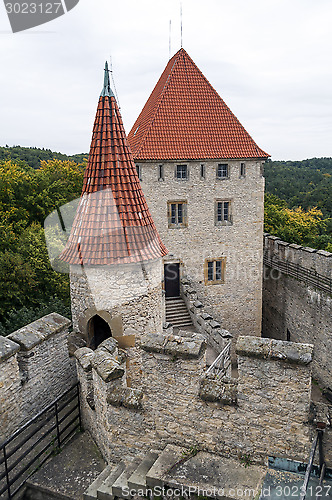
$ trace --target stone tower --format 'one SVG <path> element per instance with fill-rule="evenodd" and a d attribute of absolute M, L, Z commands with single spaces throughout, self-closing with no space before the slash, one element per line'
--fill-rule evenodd
<path fill-rule="evenodd" d="M 259 148 L 185 51 L 181 49 L 169 62 L 129 134 L 128 139 L 136 164 L 142 187 L 158 231 L 171 253 L 164 259 L 166 298 L 181 294 L 180 277 L 185 276 L 190 278 L 205 308 L 235 336 L 261 333 L 264 181 L 263 174 L 263 164 L 269 155 Z"/>
<path fill-rule="evenodd" d="M 120 347 L 135 348 L 136 340 L 142 333 L 154 333 L 162 331 L 164 309 L 162 289 L 162 257 L 166 255 L 167 251 L 158 234 L 141 188 L 127 140 L 118 106 L 110 87 L 108 68 L 106 62 L 104 87 L 99 100 L 94 126 L 88 164 L 85 173 L 82 193 L 68 242 L 60 257 L 64 261 L 70 264 L 70 273 L 72 312 L 74 330 L 79 331 L 89 347 L 96 348 L 102 341 L 111 336 L 117 339 Z"/>

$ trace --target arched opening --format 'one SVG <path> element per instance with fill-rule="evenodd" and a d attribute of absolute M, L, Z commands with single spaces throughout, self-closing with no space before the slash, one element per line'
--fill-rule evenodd
<path fill-rule="evenodd" d="M 89 347 L 92 349 L 96 349 L 103 341 L 112 336 L 111 328 L 107 322 L 97 314 L 90 319 L 88 327 Z"/>

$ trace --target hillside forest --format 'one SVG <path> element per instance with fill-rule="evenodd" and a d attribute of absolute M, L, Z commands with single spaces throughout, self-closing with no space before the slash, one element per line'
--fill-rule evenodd
<path fill-rule="evenodd" d="M 59 273 L 52 269 L 48 256 L 43 227 L 45 218 L 56 209 L 80 196 L 87 155 L 79 154 L 71 157 L 45 149 L 0 146 L 0 335 L 5 335 L 54 310 L 70 318 L 70 299 L 68 274 Z M 314 158 L 302 161 L 267 161 L 265 167 L 266 188 L 265 207 L 265 231 L 281 238 L 286 241 L 325 250 L 332 252 L 332 158 Z"/>

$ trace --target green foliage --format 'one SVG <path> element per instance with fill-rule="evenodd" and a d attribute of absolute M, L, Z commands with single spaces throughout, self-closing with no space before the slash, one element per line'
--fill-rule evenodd
<path fill-rule="evenodd" d="M 24 165 L 29 166 L 35 169 L 39 168 L 41 161 L 48 161 L 54 159 L 62 160 L 63 161 L 67 160 L 71 160 L 79 164 L 84 162 L 88 155 L 84 154 L 78 154 L 70 156 L 60 153 L 53 152 L 49 149 L 32 147 L 27 147 L 15 146 L 11 147 L 5 146 L 7 147 L 0 147 L 0 161 L 11 159 L 18 165 Z"/>
<path fill-rule="evenodd" d="M 69 275 L 55 272 L 51 267 L 46 247 L 44 231 L 42 225 L 47 215 L 57 208 L 79 197 L 81 193 L 84 167 L 68 160 L 63 161 L 56 159 L 41 163 L 40 167 L 36 169 L 8 159 L 0 162 L 0 332 L 4 333 L 37 318 L 47 311 L 65 311 L 68 315 L 70 302 L 69 293 Z M 21 325 L 20 317 L 24 318 Z M 56 300 L 50 301 L 53 296 Z"/>
<path fill-rule="evenodd" d="M 265 167 L 266 189 L 267 194 L 265 200 L 265 230 L 289 242 L 332 251 L 332 158 L 315 158 L 302 161 L 268 161 Z"/>

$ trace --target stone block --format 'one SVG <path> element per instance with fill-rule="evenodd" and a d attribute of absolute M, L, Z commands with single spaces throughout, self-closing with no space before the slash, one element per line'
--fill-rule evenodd
<path fill-rule="evenodd" d="M 200 398 L 206 401 L 214 402 L 218 402 L 222 404 L 229 405 L 236 405 L 237 401 L 237 380 L 224 378 L 223 379 L 217 378 L 213 375 L 209 375 L 201 379 L 199 393 Z"/>
<path fill-rule="evenodd" d="M 52 313 L 14 332 L 7 337 L 20 345 L 22 349 L 28 351 L 51 336 L 70 326 L 72 321 L 56 313 Z"/>
<path fill-rule="evenodd" d="M 82 347 L 82 348 L 77 349 L 74 354 L 75 357 L 85 372 L 91 371 L 92 370 L 92 366 L 91 361 L 94 356 L 94 351 L 91 349 L 86 347 Z"/>
<path fill-rule="evenodd" d="M 204 337 L 198 334 L 194 337 L 190 337 L 155 335 L 145 335 L 141 340 L 141 348 L 149 352 L 156 352 L 182 358 L 198 358 L 205 351 L 206 345 L 206 341 Z"/>
<path fill-rule="evenodd" d="M 0 362 L 5 360 L 12 356 L 20 350 L 20 346 L 16 343 L 7 337 L 0 336 Z"/>
<path fill-rule="evenodd" d="M 128 409 L 141 409 L 141 401 L 143 397 L 143 393 L 141 390 L 124 387 L 112 387 L 109 391 L 107 397 L 107 403 L 113 406 L 118 407 L 123 406 Z"/>
<path fill-rule="evenodd" d="M 103 349 L 110 353 L 110 354 L 114 354 L 116 351 L 118 347 L 118 343 L 116 339 L 112 337 L 105 339 L 99 346 L 98 349 Z"/>
<path fill-rule="evenodd" d="M 313 345 L 309 344 L 304 344 L 284 341 L 267 339 L 258 337 L 244 336 L 240 336 L 237 342 L 236 349 L 236 353 L 241 356 L 275 360 L 283 360 L 290 363 L 302 364 L 304 365 L 308 364 L 312 361 Z"/>
<path fill-rule="evenodd" d="M 103 350 L 96 350 L 93 357 L 91 358 L 91 362 L 92 366 L 96 371 L 101 378 L 106 382 L 120 378 L 124 375 L 124 369 L 120 365 L 110 354 Z"/>

